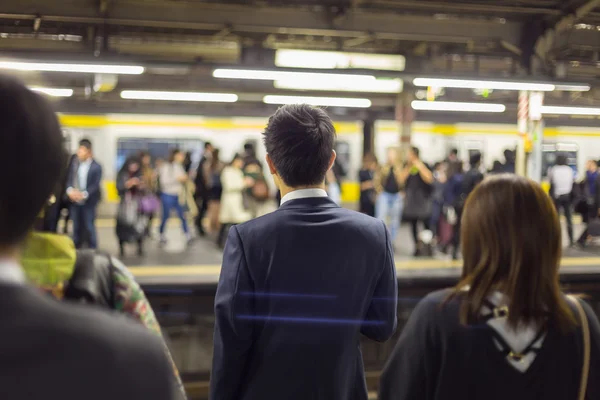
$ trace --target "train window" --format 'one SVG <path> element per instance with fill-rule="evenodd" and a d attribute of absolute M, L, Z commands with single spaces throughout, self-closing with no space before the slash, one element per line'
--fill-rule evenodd
<path fill-rule="evenodd" d="M 185 152 L 191 152 L 192 167 L 200 160 L 203 149 L 204 142 L 201 140 L 188 139 L 144 138 L 120 138 L 117 143 L 116 169 L 119 170 L 127 158 L 133 155 L 137 154 L 141 151 L 146 151 L 150 154 L 153 161 L 159 158 L 167 160 L 171 149 L 177 148 Z"/>
<path fill-rule="evenodd" d="M 63 137 L 63 147 L 67 152 L 67 153 L 71 154 L 72 150 L 72 136 L 70 131 L 66 129 L 62 129 Z"/>
<path fill-rule="evenodd" d="M 547 178 L 549 169 L 555 165 L 557 154 L 565 154 L 567 158 L 567 164 L 573 169 L 575 174 L 577 174 L 578 168 L 577 169 L 578 151 L 578 145 L 573 143 L 542 143 L 542 174 L 543 178 Z"/>
<path fill-rule="evenodd" d="M 339 177 L 346 177 L 349 172 L 351 163 L 350 150 L 350 143 L 343 141 L 336 141 L 334 148 L 336 152 L 336 162 L 334 166 L 336 170 L 336 175 Z"/>

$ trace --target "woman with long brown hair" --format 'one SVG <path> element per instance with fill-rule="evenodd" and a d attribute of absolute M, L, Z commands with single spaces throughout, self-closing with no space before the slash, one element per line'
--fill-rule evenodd
<path fill-rule="evenodd" d="M 600 375 L 600 323 L 591 308 L 581 300 L 566 297 L 560 289 L 559 270 L 561 255 L 561 229 L 557 213 L 551 199 L 538 184 L 525 178 L 513 174 L 494 176 L 480 183 L 468 197 L 463 212 L 461 230 L 464 263 L 462 279 L 456 287 L 430 294 L 414 310 L 383 372 L 380 388 L 380 400 L 451 399 L 472 400 L 479 399 L 576 399 L 583 388 L 587 390 L 587 399 L 600 399 L 600 381 L 592 378 Z M 591 362 L 585 367 L 586 353 Z M 591 378 L 585 383 L 586 374 Z"/>

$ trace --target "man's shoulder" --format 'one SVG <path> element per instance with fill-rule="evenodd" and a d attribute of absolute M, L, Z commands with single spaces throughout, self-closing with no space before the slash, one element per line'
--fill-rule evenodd
<path fill-rule="evenodd" d="M 356 227 L 364 230 L 385 231 L 385 225 L 378 219 L 356 211 L 341 207 L 332 207 L 327 209 L 332 216 L 332 219 L 336 220 L 342 230 L 352 227 Z M 283 226 L 282 222 L 290 218 L 285 210 L 278 210 L 238 225 L 236 225 L 237 230 L 241 236 L 245 236 L 258 230 L 267 229 L 276 229 Z"/>

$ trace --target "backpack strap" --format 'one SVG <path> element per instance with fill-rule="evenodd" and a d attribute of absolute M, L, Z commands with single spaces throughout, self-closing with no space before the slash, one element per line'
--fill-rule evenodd
<path fill-rule="evenodd" d="M 96 304 L 103 307 L 110 308 L 114 308 L 115 304 L 114 266 L 110 255 L 92 250 L 78 250 L 77 257 L 73 274 L 69 280 L 65 292 L 65 299 L 73 301 Z"/>

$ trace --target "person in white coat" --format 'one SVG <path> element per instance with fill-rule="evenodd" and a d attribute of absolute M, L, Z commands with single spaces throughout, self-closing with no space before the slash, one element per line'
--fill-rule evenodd
<path fill-rule="evenodd" d="M 217 244 L 222 248 L 229 228 L 233 225 L 242 223 L 251 219 L 251 215 L 245 206 L 243 193 L 246 188 L 250 187 L 254 184 L 254 180 L 249 177 L 244 177 L 243 167 L 244 163 L 243 158 L 236 153 L 230 165 L 224 168 L 221 175 L 222 188 L 221 203 L 219 214 L 219 220 L 221 227 L 217 240 Z"/>

